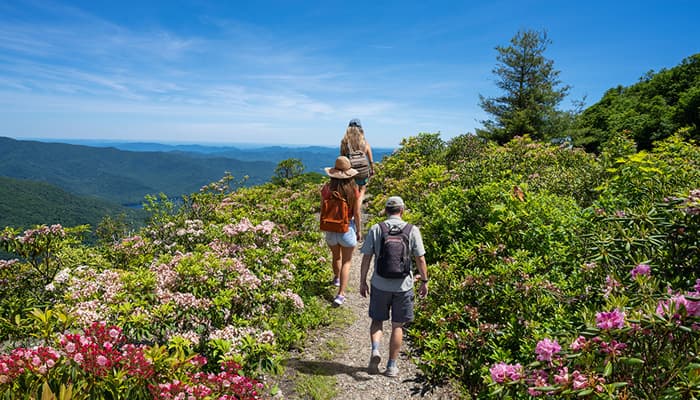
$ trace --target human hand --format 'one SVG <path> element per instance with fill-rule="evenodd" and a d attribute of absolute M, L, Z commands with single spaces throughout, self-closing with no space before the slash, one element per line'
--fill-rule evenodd
<path fill-rule="evenodd" d="M 360 284 L 360 292 L 361 296 L 366 298 L 368 293 L 369 293 L 369 288 L 366 281 L 361 281 Z"/>
<path fill-rule="evenodd" d="M 419 297 L 424 298 L 427 296 L 428 292 L 428 282 L 422 282 L 420 286 L 418 291 Z"/>

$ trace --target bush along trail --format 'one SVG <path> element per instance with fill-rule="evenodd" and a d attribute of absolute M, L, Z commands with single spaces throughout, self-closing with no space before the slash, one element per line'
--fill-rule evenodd
<path fill-rule="evenodd" d="M 230 191 L 229 175 L 176 202 L 163 197 L 149 196 L 144 207 L 152 217 L 146 227 L 132 231 L 118 224 L 100 224 L 97 245 L 85 245 L 82 240 L 89 227 L 40 226 L 22 231 L 9 226 L 0 232 L 0 249 L 11 257 L 0 262 L 0 399 L 145 399 L 362 398 L 391 399 L 423 395 L 427 398 L 524 399 L 543 396 L 565 399 L 679 399 L 700 397 L 700 251 L 700 148 L 681 131 L 640 152 L 625 134 L 613 135 L 596 154 L 519 137 L 501 146 L 466 135 L 445 142 L 435 133 L 406 138 L 397 152 L 381 160 L 368 187 L 367 226 L 379 221 L 384 202 L 391 194 L 403 197 L 408 209 L 403 218 L 421 228 L 431 280 L 430 294 L 416 303 L 416 319 L 407 330 L 398 379 L 366 374 L 370 351 L 366 300 L 357 295 L 360 254 L 355 255 L 348 300 L 342 307 L 332 308 L 330 256 L 318 228 L 320 176 L 307 173 L 275 183 Z M 383 342 L 383 368 L 389 343 Z"/>

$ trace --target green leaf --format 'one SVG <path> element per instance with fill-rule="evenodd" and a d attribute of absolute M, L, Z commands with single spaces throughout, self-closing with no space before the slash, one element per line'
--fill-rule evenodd
<path fill-rule="evenodd" d="M 620 360 L 625 363 L 631 365 L 640 365 L 645 363 L 644 360 L 638 358 L 630 357 L 621 357 Z"/>
<path fill-rule="evenodd" d="M 604 377 L 607 377 L 611 375 L 613 371 L 612 362 L 608 362 L 605 367 L 603 374 Z"/>
<path fill-rule="evenodd" d="M 577 394 L 578 397 L 583 397 L 591 394 L 592 392 L 593 394 L 593 389 L 587 389 L 582 391 Z"/>

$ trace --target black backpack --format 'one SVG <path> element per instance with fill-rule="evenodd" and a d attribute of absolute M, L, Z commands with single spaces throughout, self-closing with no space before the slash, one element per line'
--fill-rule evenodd
<path fill-rule="evenodd" d="M 392 279 L 397 279 L 404 278 L 410 274 L 411 263 L 410 258 L 409 236 L 413 225 L 407 223 L 403 229 L 396 226 L 389 227 L 384 221 L 379 224 L 381 231 L 381 246 L 377 263 L 377 274 L 382 277 Z"/>

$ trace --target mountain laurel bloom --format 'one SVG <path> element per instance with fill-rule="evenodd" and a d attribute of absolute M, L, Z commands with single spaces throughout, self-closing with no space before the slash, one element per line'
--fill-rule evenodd
<path fill-rule="evenodd" d="M 523 376 L 524 373 L 521 364 L 509 364 L 502 362 L 493 365 L 490 369 L 491 377 L 494 382 L 501 383 L 520 380 Z"/>
<path fill-rule="evenodd" d="M 557 353 L 561 351 L 561 347 L 556 340 L 552 340 L 548 338 L 545 338 L 537 343 L 535 350 L 537 360 L 542 361 L 551 361 L 553 356 Z"/>
<path fill-rule="evenodd" d="M 603 290 L 603 297 L 607 299 L 613 292 L 616 289 L 622 287 L 621 283 L 614 278 L 609 275 L 607 275 L 605 279 L 605 286 Z"/>
<path fill-rule="evenodd" d="M 638 276 L 649 276 L 650 274 L 651 269 L 649 265 L 645 264 L 638 264 L 630 272 L 632 279 L 634 279 Z"/>
<path fill-rule="evenodd" d="M 623 328 L 625 323 L 625 313 L 617 309 L 612 310 L 614 311 L 606 312 L 602 312 L 596 313 L 596 324 L 598 328 L 603 330 L 618 329 Z"/>
<path fill-rule="evenodd" d="M 687 315 L 696 317 L 700 316 L 700 302 L 691 300 L 687 298 L 682 294 L 674 294 L 670 299 L 659 301 L 656 310 L 656 314 L 661 317 L 670 316 L 676 320 L 680 320 L 682 316 L 681 309 L 685 309 Z M 697 298 L 698 291 L 687 294 Z"/>
<path fill-rule="evenodd" d="M 579 336 L 571 343 L 570 348 L 571 350 L 578 351 L 584 349 L 587 343 L 587 341 L 585 337 L 581 336 Z"/>

